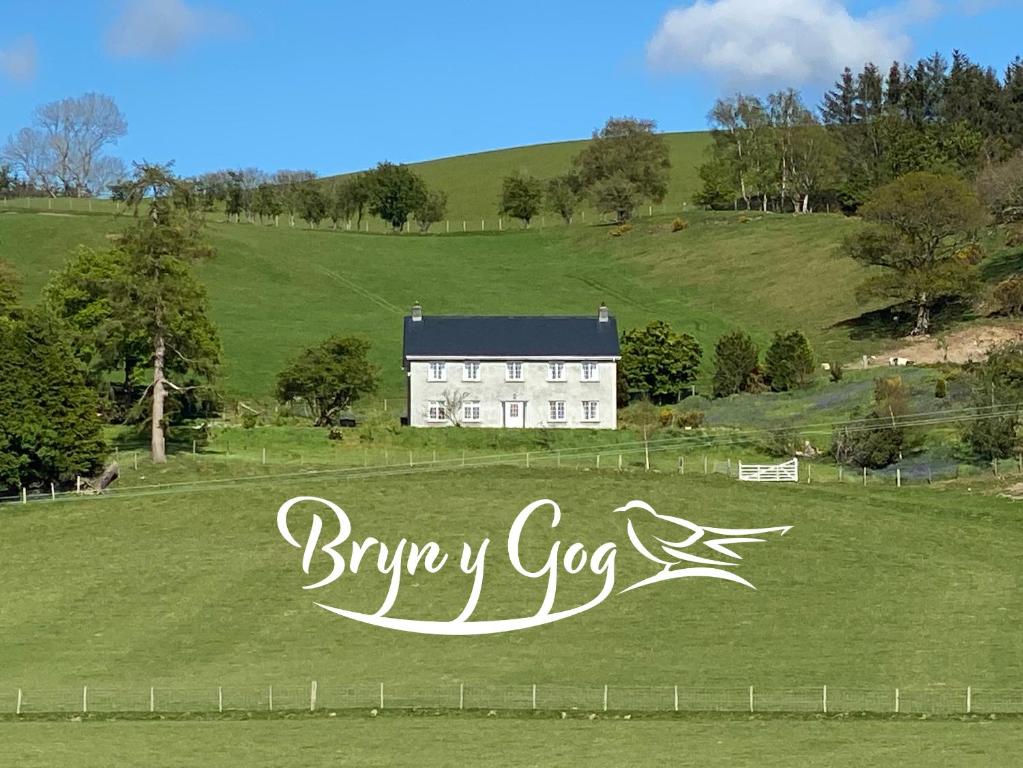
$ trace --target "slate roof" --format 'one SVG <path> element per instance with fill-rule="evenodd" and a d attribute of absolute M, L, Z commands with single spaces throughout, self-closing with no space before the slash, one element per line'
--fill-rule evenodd
<path fill-rule="evenodd" d="M 611 315 L 606 322 L 600 322 L 595 314 L 586 316 L 480 316 L 424 315 L 420 321 L 413 321 L 409 315 L 404 318 L 403 361 L 409 357 L 509 357 L 616 357 L 620 355 L 616 319 Z"/>

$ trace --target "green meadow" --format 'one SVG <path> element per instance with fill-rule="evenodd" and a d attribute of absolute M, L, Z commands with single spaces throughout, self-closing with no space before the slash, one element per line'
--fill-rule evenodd
<path fill-rule="evenodd" d="M 714 341 L 721 334 L 739 326 L 765 344 L 775 329 L 802 328 L 822 359 L 854 359 L 860 351 L 876 351 L 879 342 L 856 337 L 843 323 L 862 314 L 849 287 L 861 276 L 862 268 L 833 254 L 839 237 L 857 224 L 838 215 L 746 217 L 730 213 L 690 212 L 690 229 L 672 234 L 670 214 L 639 220 L 627 236 L 612 238 L 607 227 L 590 225 L 461 235 L 385 235 L 214 223 L 208 229 L 218 255 L 200 269 L 225 349 L 225 392 L 234 397 L 266 397 L 272 390 L 274 376 L 299 349 L 334 333 L 366 335 L 373 343 L 373 355 L 383 374 L 380 398 L 401 398 L 404 386 L 401 368 L 401 320 L 416 299 L 428 313 L 475 314 L 589 314 L 606 301 L 623 329 L 663 318 L 702 341 L 709 361 Z M 35 300 L 47 278 L 79 244 L 104 248 L 122 223 L 109 215 L 56 216 L 18 212 L 0 216 L 0 251 L 22 273 L 28 298 Z M 806 270 L 808 258 L 821 268 Z"/>
<path fill-rule="evenodd" d="M 1020 609 L 1018 552 L 1023 542 L 1020 512 L 1010 501 L 951 490 L 820 485 L 765 487 L 722 477 L 494 467 L 357 480 L 299 475 L 267 481 L 5 507 L 0 560 L 18 585 L 5 599 L 1 644 L 4 711 L 16 686 L 39 698 L 80 687 L 147 690 L 149 685 L 214 691 L 216 686 L 301 688 L 357 683 L 420 687 L 466 684 L 806 688 L 811 687 L 935 690 L 1018 688 L 1023 671 L 1023 640 L 1016 626 Z M 612 510 L 639 497 L 659 511 L 722 527 L 795 526 L 789 535 L 745 547 L 740 571 L 758 590 L 713 580 L 682 580 L 616 595 L 588 613 L 538 629 L 481 637 L 433 637 L 387 631 L 343 619 L 313 606 L 314 600 L 362 612 L 377 610 L 389 582 L 372 569 L 310 593 L 301 586 L 327 573 L 321 561 L 307 578 L 301 571 L 301 553 L 282 540 L 274 522 L 278 505 L 298 494 L 335 500 L 353 520 L 353 539 L 437 541 L 446 552 L 491 538 L 484 589 L 476 619 L 532 616 L 543 598 L 546 579 L 530 580 L 512 572 L 505 544 L 511 520 L 530 501 L 551 497 L 563 507 L 562 523 L 552 532 L 548 516 L 537 516 L 523 535 L 523 562 L 540 567 L 556 541 L 583 543 L 588 551 L 607 541 L 618 543 L 617 584 L 628 585 L 659 569 L 636 554 L 625 536 L 625 515 Z M 465 603 L 472 580 L 454 568 L 403 576 L 393 616 L 452 619 Z M 588 573 L 560 578 L 557 608 L 581 604 L 599 592 L 603 577 Z M 295 513 L 295 531 L 309 530 L 309 513 Z"/>
<path fill-rule="evenodd" d="M 1012 764 L 1020 736 L 1018 723 L 812 722 L 710 720 L 609 722 L 460 718 L 365 718 L 360 719 L 185 723 L 30 723 L 4 728 L 4 748 L 12 763 L 25 768 L 48 768 L 55 765 L 101 768 L 111 765 L 145 765 L 154 768 L 201 765 L 211 768 L 272 768 L 283 765 L 349 765 L 374 768 L 405 764 L 442 768 L 461 766 L 507 766 L 513 768 L 581 765 L 612 768 L 628 765 L 762 766 L 766 768 L 858 768 L 869 765 L 975 768 Z"/>

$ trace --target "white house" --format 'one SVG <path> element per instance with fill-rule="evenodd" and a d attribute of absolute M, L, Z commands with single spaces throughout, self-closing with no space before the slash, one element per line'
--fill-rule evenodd
<path fill-rule="evenodd" d="M 545 427 L 614 429 L 616 425 L 616 371 L 620 353 L 616 322 L 603 304 L 594 316 L 425 316 L 417 303 L 404 321 L 403 366 L 408 378 L 408 424 L 415 427 L 466 426 L 521 428 Z"/>

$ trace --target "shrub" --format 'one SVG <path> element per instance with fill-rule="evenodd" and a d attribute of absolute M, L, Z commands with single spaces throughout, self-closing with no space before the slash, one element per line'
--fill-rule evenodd
<path fill-rule="evenodd" d="M 832 382 L 836 383 L 842 380 L 844 373 L 841 363 L 835 362 L 831 362 L 829 374 Z"/>
<path fill-rule="evenodd" d="M 1010 315 L 1018 315 L 1023 314 L 1023 277 L 1013 277 L 1000 282 L 994 289 L 993 295 L 1001 311 Z"/>
<path fill-rule="evenodd" d="M 760 442 L 760 447 L 769 455 L 775 457 L 790 458 L 803 449 L 805 442 L 795 429 L 781 429 L 768 431 Z"/>
<path fill-rule="evenodd" d="M 338 441 L 342 441 L 344 438 L 344 430 L 340 427 L 335 426 L 330 428 L 327 436 L 329 440 Z"/>
<path fill-rule="evenodd" d="M 628 223 L 624 223 L 612 228 L 609 232 L 610 236 L 615 237 L 619 237 L 628 233 L 632 231 L 632 225 Z"/>
<path fill-rule="evenodd" d="M 935 389 L 934 394 L 935 398 L 943 399 L 947 397 L 948 392 L 946 379 L 940 378 L 935 383 Z"/>
<path fill-rule="evenodd" d="M 702 427 L 705 419 L 705 415 L 702 411 L 692 410 L 687 410 L 679 413 L 676 417 L 676 424 L 681 427 L 692 429 Z"/>
<path fill-rule="evenodd" d="M 243 413 L 241 418 L 243 429 L 252 429 L 258 425 L 259 417 L 258 413 L 247 412 Z"/>
<path fill-rule="evenodd" d="M 880 469 L 900 460 L 905 443 L 905 432 L 901 427 L 891 426 L 882 426 L 868 429 L 843 427 L 836 430 L 832 439 L 831 453 L 837 461 L 861 467 Z"/>
<path fill-rule="evenodd" d="M 672 426 L 675 419 L 675 414 L 673 410 L 669 408 L 662 408 L 659 415 L 661 426 L 668 427 Z"/>
<path fill-rule="evenodd" d="M 786 391 L 810 384 L 814 370 L 814 362 L 812 350 L 805 336 L 799 331 L 784 333 L 776 332 L 773 340 L 765 355 L 765 368 L 771 389 L 775 391 Z"/>
<path fill-rule="evenodd" d="M 756 379 L 759 351 L 749 335 L 741 331 L 736 331 L 720 337 L 715 346 L 715 369 L 713 377 L 713 393 L 715 397 L 721 397 L 745 391 L 753 391 Z"/>
<path fill-rule="evenodd" d="M 740 215 L 738 218 L 738 223 L 741 224 L 749 223 L 751 220 L 750 216 L 744 215 Z"/>
<path fill-rule="evenodd" d="M 678 217 L 673 220 L 671 227 L 671 231 L 674 233 L 685 230 L 689 228 L 689 223 L 684 219 Z"/>

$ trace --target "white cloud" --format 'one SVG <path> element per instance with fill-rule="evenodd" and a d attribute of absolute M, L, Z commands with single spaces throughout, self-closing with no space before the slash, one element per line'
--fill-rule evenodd
<path fill-rule="evenodd" d="M 691 5 L 668 11 L 647 47 L 648 63 L 656 70 L 676 72 L 701 72 L 731 87 L 774 85 L 802 85 L 828 83 L 846 66 L 856 69 L 871 61 L 883 68 L 894 59 L 904 59 L 912 51 L 912 42 L 904 30 L 912 24 L 931 18 L 941 11 L 937 0 L 910 0 L 856 18 L 838 0 L 698 0 Z"/>
<path fill-rule="evenodd" d="M 212 9 L 191 7 L 183 0 L 135 0 L 125 3 L 120 14 L 107 30 L 106 42 L 108 50 L 114 55 L 128 57 L 167 56 L 175 53 L 184 47 L 201 39 L 229 35 L 238 30 L 238 20 L 228 13 Z"/>
<path fill-rule="evenodd" d="M 14 41 L 8 46 L 0 49 L 0 74 L 13 80 L 25 82 L 34 78 L 36 74 L 38 57 L 36 43 L 32 37 L 26 36 Z"/>

